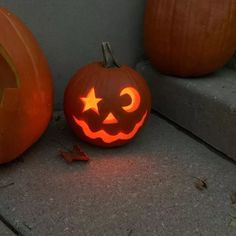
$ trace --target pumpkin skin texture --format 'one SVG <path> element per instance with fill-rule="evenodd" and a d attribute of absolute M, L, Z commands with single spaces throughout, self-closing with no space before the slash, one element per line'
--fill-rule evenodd
<path fill-rule="evenodd" d="M 47 62 L 36 40 L 32 34 L 22 22 L 19 18 L 4 8 L 0 8 L 0 27 L 1 31 L 0 38 L 0 164 L 12 161 L 18 157 L 34 143 L 38 140 L 47 127 L 52 114 L 53 100 L 53 86 L 51 76 Z"/>
<path fill-rule="evenodd" d="M 87 65 L 78 71 L 69 83 L 65 92 L 64 101 L 64 111 L 69 125 L 78 137 L 85 141 L 100 147 L 113 147 L 123 145 L 135 137 L 148 118 L 150 113 L 151 103 L 150 93 L 146 83 L 142 76 L 128 66 L 115 66 L 111 68 L 104 67 L 103 62 L 98 62 Z"/>
<path fill-rule="evenodd" d="M 185 77 L 193 77 L 205 75 L 215 71 L 225 65 L 229 59 L 233 56 L 236 48 L 236 0 L 147 0 L 144 28 L 144 42 L 146 52 L 151 62 L 160 72 L 171 75 Z"/>

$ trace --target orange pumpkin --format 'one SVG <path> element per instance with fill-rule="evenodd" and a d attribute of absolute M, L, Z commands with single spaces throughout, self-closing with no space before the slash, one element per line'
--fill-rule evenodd
<path fill-rule="evenodd" d="M 66 117 L 70 126 L 77 135 L 82 139 L 97 146 L 110 147 L 119 146 L 131 140 L 138 132 L 148 118 L 151 106 L 150 92 L 144 79 L 136 72 L 127 66 L 119 66 L 113 56 L 111 50 L 109 43 L 103 43 L 104 63 L 100 62 L 88 65 L 78 71 L 69 83 L 65 92 L 64 103 L 64 109 Z"/>
<path fill-rule="evenodd" d="M 4 8 L 0 8 L 0 27 L 1 31 L 0 38 L 0 163 L 6 163 L 16 158 L 37 141 L 48 125 L 52 113 L 53 99 L 53 87 L 49 68 L 45 58 L 38 44 L 32 34 L 22 22 L 14 15 Z"/>
<path fill-rule="evenodd" d="M 146 52 L 152 62 L 160 72 L 167 74 L 186 77 L 187 76 L 199 76 L 211 73 L 225 65 L 235 52 L 236 46 L 236 4 L 235 0 L 147 0 L 147 4 L 145 16 L 145 31 L 144 35 Z"/>

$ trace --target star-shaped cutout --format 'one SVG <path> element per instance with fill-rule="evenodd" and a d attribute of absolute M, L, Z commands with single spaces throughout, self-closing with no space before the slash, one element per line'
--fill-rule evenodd
<path fill-rule="evenodd" d="M 84 107 L 83 112 L 84 112 L 91 109 L 92 110 L 98 114 L 99 114 L 98 105 L 98 103 L 103 99 L 101 98 L 97 98 L 95 93 L 95 89 L 93 87 L 88 93 L 86 97 L 84 97 L 80 98 L 84 105 Z"/>

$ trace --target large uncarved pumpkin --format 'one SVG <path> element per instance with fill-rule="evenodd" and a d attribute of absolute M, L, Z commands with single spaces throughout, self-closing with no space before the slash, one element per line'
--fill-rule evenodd
<path fill-rule="evenodd" d="M 147 4 L 145 18 L 145 44 L 146 52 L 153 64 L 163 73 L 180 76 L 198 76 L 208 74 L 220 68 L 231 58 L 235 51 L 236 47 L 236 0 L 147 0 Z"/>
<path fill-rule="evenodd" d="M 0 164 L 8 162 L 16 158 L 37 141 L 47 126 L 52 113 L 53 87 L 49 68 L 44 56 L 38 44 L 32 34 L 22 22 L 14 15 L 5 9 L 0 7 Z"/>

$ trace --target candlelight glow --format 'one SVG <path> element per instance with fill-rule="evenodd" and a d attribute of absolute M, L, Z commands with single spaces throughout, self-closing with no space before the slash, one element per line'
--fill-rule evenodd
<path fill-rule="evenodd" d="M 95 90 L 93 87 L 88 93 L 86 97 L 82 97 L 81 99 L 84 104 L 84 107 L 83 112 L 84 112 L 91 109 L 92 110 L 98 114 L 99 114 L 98 105 L 98 103 L 103 99 L 101 98 L 97 98 L 95 94 Z"/>
<path fill-rule="evenodd" d="M 77 125 L 81 127 L 83 131 L 86 136 L 92 139 L 98 139 L 98 138 L 102 139 L 104 143 L 112 143 L 119 140 L 128 140 L 132 138 L 133 138 L 140 128 L 144 123 L 146 117 L 147 117 L 147 113 L 146 111 L 142 118 L 135 126 L 131 132 L 127 133 L 122 132 L 122 131 L 115 135 L 112 135 L 108 134 L 104 129 L 94 132 L 90 129 L 88 125 L 85 121 L 77 119 L 74 115 L 73 118 Z"/>
<path fill-rule="evenodd" d="M 131 97 L 131 101 L 130 105 L 125 106 L 121 107 L 126 111 L 131 113 L 132 112 L 133 112 L 138 109 L 139 105 L 140 105 L 141 99 L 139 94 L 137 90 L 131 87 L 130 87 L 123 89 L 120 94 L 120 96 L 127 95 L 129 95 Z"/>
<path fill-rule="evenodd" d="M 103 122 L 103 124 L 113 124 L 118 123 L 118 121 L 112 113 L 109 113 L 108 115 Z"/>

